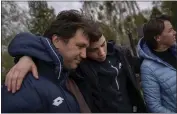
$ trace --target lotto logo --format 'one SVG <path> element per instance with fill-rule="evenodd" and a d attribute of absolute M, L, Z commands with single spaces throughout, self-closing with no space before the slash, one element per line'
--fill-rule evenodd
<path fill-rule="evenodd" d="M 60 97 L 57 97 L 57 98 L 53 100 L 53 104 L 54 106 L 58 106 L 62 103 L 64 99 Z"/>

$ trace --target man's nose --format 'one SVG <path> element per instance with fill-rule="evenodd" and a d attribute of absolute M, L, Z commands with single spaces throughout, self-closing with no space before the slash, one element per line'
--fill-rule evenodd
<path fill-rule="evenodd" d="M 86 48 L 83 48 L 81 51 L 81 55 L 80 53 L 81 58 L 84 58 L 85 60 L 86 56 Z"/>
<path fill-rule="evenodd" d="M 99 56 L 104 57 L 105 55 L 104 47 L 103 49 L 102 46 L 99 50 Z"/>

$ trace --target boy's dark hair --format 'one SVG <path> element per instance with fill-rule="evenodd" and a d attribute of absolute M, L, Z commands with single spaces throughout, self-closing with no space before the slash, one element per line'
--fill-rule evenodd
<path fill-rule="evenodd" d="M 82 29 L 83 30 L 85 35 L 89 37 L 90 41 L 97 41 L 98 39 L 97 33 L 96 35 L 95 33 L 95 29 L 96 31 L 97 27 L 91 19 L 91 18 L 86 17 L 84 14 L 76 10 L 63 10 L 65 11 L 61 11 L 57 16 L 56 19 L 52 22 L 50 27 L 44 32 L 44 36 L 51 39 L 53 35 L 57 35 L 59 37 L 63 38 L 63 40 L 67 41 L 72 37 L 73 37 L 78 29 Z"/>
<path fill-rule="evenodd" d="M 95 42 L 99 40 L 103 34 L 102 33 L 102 29 L 101 31 L 100 24 L 99 23 L 92 20 L 89 22 L 90 27 L 91 25 L 91 30 L 88 35 L 91 39 L 92 37 L 91 42 Z"/>
<path fill-rule="evenodd" d="M 143 28 L 144 40 L 145 40 L 147 44 L 150 49 L 156 49 L 157 47 L 157 42 L 155 38 L 162 33 L 165 27 L 164 22 L 165 21 L 170 21 L 171 23 L 170 17 L 166 15 L 163 15 L 150 19 L 146 24 L 145 23 Z"/>

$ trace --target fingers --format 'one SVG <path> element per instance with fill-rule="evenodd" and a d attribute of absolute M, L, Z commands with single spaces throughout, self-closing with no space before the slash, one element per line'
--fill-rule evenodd
<path fill-rule="evenodd" d="M 20 71 L 16 70 L 13 75 L 11 83 L 12 94 L 13 93 L 17 92 L 16 91 L 17 86 L 16 88 L 17 84 L 17 83 L 19 72 Z"/>
<path fill-rule="evenodd" d="M 14 72 L 14 68 L 13 68 L 9 71 L 8 76 L 7 83 L 7 87 L 8 91 L 11 91 L 11 85 L 12 79 Z"/>
<path fill-rule="evenodd" d="M 40 78 L 38 76 L 38 74 L 37 69 L 35 64 L 34 63 L 31 59 L 30 57 L 24 56 L 24 58 L 23 56 L 15 66 L 11 68 L 7 75 L 6 74 L 5 84 L 7 87 L 9 92 L 10 91 L 12 90 L 13 93 L 17 91 L 15 90 L 19 90 L 22 84 L 24 78 L 28 72 L 32 71 L 33 74 L 36 79 Z"/>
<path fill-rule="evenodd" d="M 7 87 L 8 91 L 12 91 L 12 93 L 14 93 L 18 90 L 19 90 L 20 87 L 22 83 L 23 77 L 26 73 L 25 72 L 23 73 L 19 72 L 22 71 L 17 69 L 19 68 L 16 68 L 16 66 L 12 67 L 11 69 L 6 76 L 5 83 L 5 84 Z"/>
<path fill-rule="evenodd" d="M 18 77 L 17 82 L 16 90 L 19 90 L 22 84 L 24 78 L 23 75 L 24 75 L 23 72 L 20 72 Z"/>
<path fill-rule="evenodd" d="M 33 76 L 37 79 L 39 79 L 38 75 L 37 68 L 35 64 L 33 64 L 32 67 L 32 72 Z"/>
<path fill-rule="evenodd" d="M 13 69 L 10 69 L 5 78 L 5 86 L 9 85 L 8 84 L 8 82 L 10 75 L 10 74 L 12 70 Z"/>

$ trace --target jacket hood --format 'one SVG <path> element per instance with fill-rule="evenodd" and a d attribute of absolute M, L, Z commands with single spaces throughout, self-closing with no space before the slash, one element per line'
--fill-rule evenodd
<path fill-rule="evenodd" d="M 154 54 L 153 54 L 147 45 L 143 38 L 139 40 L 137 48 L 138 54 L 138 56 L 142 59 L 147 59 L 152 60 L 156 62 L 161 63 L 169 67 L 171 67 L 171 65 L 170 65 L 164 61 L 162 60 Z M 170 49 L 174 56 L 177 57 L 176 55 L 177 49 L 177 45 L 175 44 L 171 47 L 170 48 Z"/>
<path fill-rule="evenodd" d="M 8 50 L 9 54 L 14 57 L 26 55 L 27 56 L 33 57 L 46 62 L 51 63 L 55 65 L 59 73 L 58 76 L 58 80 L 60 77 L 63 66 L 63 59 L 62 57 L 56 49 L 49 39 L 42 36 L 37 36 L 33 34 L 29 33 L 21 33 L 17 35 L 16 35 L 14 39 L 13 39 L 9 45 Z"/>

